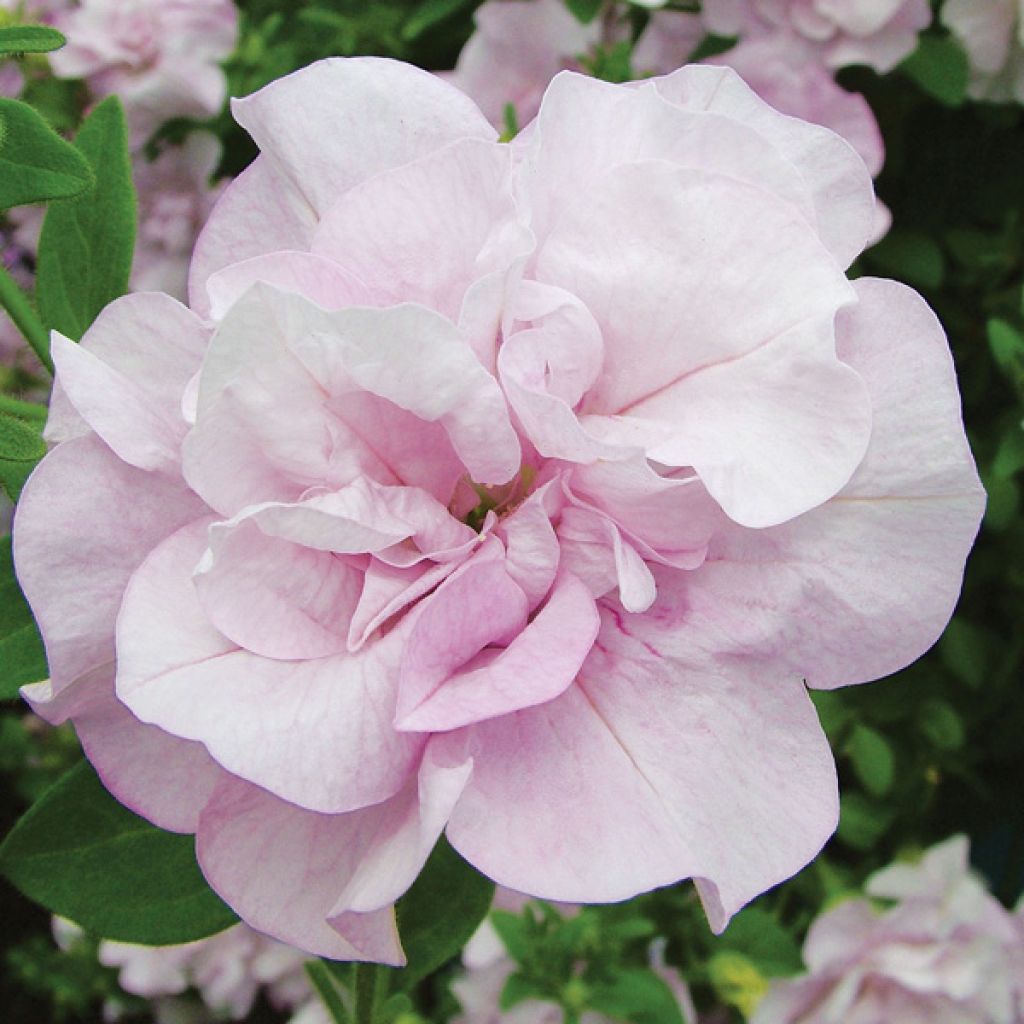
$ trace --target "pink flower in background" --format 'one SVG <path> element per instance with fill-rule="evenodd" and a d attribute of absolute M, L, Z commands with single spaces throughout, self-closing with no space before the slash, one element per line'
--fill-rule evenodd
<path fill-rule="evenodd" d="M 474 13 L 475 31 L 461 52 L 454 71 L 443 76 L 472 97 L 489 121 L 500 128 L 504 126 L 506 105 L 515 107 L 519 126 L 524 125 L 536 115 L 543 92 L 554 75 L 564 69 L 577 67 L 579 56 L 588 52 L 599 40 L 601 27 L 599 19 L 585 26 L 570 13 L 563 0 L 488 0 Z"/>
<path fill-rule="evenodd" d="M 1013 100 L 1024 103 L 1024 0 L 946 0 L 941 11 L 941 19 L 967 51 L 970 63 L 969 95 L 976 99 L 1000 102 Z"/>
<path fill-rule="evenodd" d="M 898 901 L 882 913 L 866 900 L 850 900 L 823 914 L 812 925 L 803 950 L 808 975 L 774 983 L 752 1018 L 752 1024 L 873 1024 L 892 1021 L 902 1024 L 1015 1024 L 1024 1015 L 1024 939 L 1011 916 L 968 870 L 968 843 L 965 837 L 955 837 L 928 850 L 919 866 L 897 863 L 869 878 L 866 893 L 876 899 Z"/>
<path fill-rule="evenodd" d="M 116 92 L 125 106 L 133 148 L 139 148 L 161 123 L 176 117 L 210 118 L 220 110 L 226 97 L 226 78 L 218 64 L 232 54 L 237 36 L 237 11 L 231 0 L 84 0 L 77 6 L 57 16 L 53 22 L 68 38 L 68 44 L 51 55 L 51 66 L 58 77 L 86 79 L 95 98 Z"/>
<path fill-rule="evenodd" d="M 890 71 L 916 48 L 918 33 L 931 23 L 931 12 L 928 0 L 702 0 L 702 16 L 708 29 L 718 35 L 739 37 L 744 40 L 782 32 L 794 54 L 813 57 L 831 69 L 857 64 L 867 65 L 882 73 Z"/>
<path fill-rule="evenodd" d="M 210 1014 L 200 1013 L 198 1019 L 245 1020 L 253 1008 L 258 993 L 262 991 L 272 1006 L 282 1011 L 295 1010 L 316 999 L 304 971 L 306 955 L 239 924 L 208 938 L 179 945 L 147 946 L 102 939 L 97 955 L 102 965 L 118 969 L 118 982 L 123 991 L 150 1001 L 158 1019 L 191 1019 L 189 1003 L 179 998 L 194 988 Z M 83 934 L 76 924 L 54 917 L 53 928 L 59 947 L 69 949 Z M 117 1007 L 105 1008 L 105 1018 L 117 1020 Z"/>
<path fill-rule="evenodd" d="M 950 615 L 984 501 L 963 432 L 950 354 L 937 320 L 915 293 L 891 282 L 843 276 L 873 230 L 874 198 L 865 165 L 833 132 L 776 113 L 726 68 L 694 67 L 645 83 L 618 87 L 564 71 L 548 88 L 537 120 L 507 146 L 467 97 L 436 77 L 395 62 L 367 58 L 319 62 L 235 104 L 262 155 L 224 191 L 197 246 L 190 274 L 191 310 L 158 294 L 129 295 L 104 310 L 79 347 L 56 337 L 57 382 L 47 432 L 56 445 L 27 484 L 15 521 L 15 563 L 45 638 L 52 678 L 25 693 L 49 721 L 72 717 L 87 754 L 117 797 L 164 828 L 194 833 L 206 878 L 252 927 L 321 956 L 402 962 L 391 904 L 413 881 L 441 832 L 479 870 L 516 891 L 565 902 L 608 902 L 692 876 L 716 931 L 744 903 L 805 865 L 836 826 L 835 766 L 806 690 L 876 679 L 907 664 L 933 643 Z"/>
<path fill-rule="evenodd" d="M 221 146 L 215 135 L 204 132 L 191 133 L 183 145 L 167 147 L 152 163 L 141 154 L 135 156 L 133 177 L 138 197 L 138 231 L 130 286 L 133 291 L 162 291 L 182 301 L 186 299 L 188 267 L 195 241 L 224 185 L 211 186 L 210 181 L 220 160 Z"/>

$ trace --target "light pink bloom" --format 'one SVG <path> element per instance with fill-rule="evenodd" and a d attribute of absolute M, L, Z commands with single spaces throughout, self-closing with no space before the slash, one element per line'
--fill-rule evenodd
<path fill-rule="evenodd" d="M 226 78 L 219 65 L 234 49 L 237 33 L 237 12 L 232 0 L 83 0 L 78 6 L 55 17 L 54 24 L 68 37 L 68 44 L 51 55 L 51 66 L 58 77 L 86 79 L 96 98 L 116 92 L 124 103 L 133 147 L 138 148 L 161 123 L 175 117 L 210 118 L 220 110 L 226 97 Z"/>
<path fill-rule="evenodd" d="M 970 63 L 968 94 L 974 98 L 999 102 L 1013 100 L 1024 104 L 1024 0 L 946 0 L 941 11 L 942 21 L 966 49 Z"/>
<path fill-rule="evenodd" d="M 47 432 L 56 445 L 27 484 L 14 524 L 17 569 L 46 641 L 52 678 L 25 693 L 50 721 L 73 717 L 87 754 L 117 797 L 163 827 L 197 834 L 198 857 L 209 882 L 253 927 L 318 955 L 402 962 L 391 904 L 412 882 L 443 829 L 460 854 L 507 888 L 564 902 L 611 902 L 692 875 L 716 930 L 745 902 L 806 864 L 836 826 L 835 765 L 806 691 L 889 675 L 930 647 L 949 618 L 984 501 L 962 428 L 952 362 L 939 322 L 914 292 L 888 281 L 844 278 L 872 230 L 874 198 L 865 165 L 833 132 L 776 113 L 726 68 L 700 67 L 626 87 L 563 72 L 550 85 L 537 120 L 507 146 L 466 96 L 434 76 L 395 62 L 366 58 L 319 62 L 234 105 L 262 154 L 222 195 L 195 249 L 188 309 L 161 295 L 131 294 L 105 309 L 79 347 L 55 336 L 57 380 Z"/>
<path fill-rule="evenodd" d="M 703 0 L 702 15 L 709 30 L 723 36 L 738 36 L 744 39 L 782 33 L 791 47 L 797 52 L 815 56 L 818 61 L 833 69 L 855 64 L 865 64 L 881 72 L 889 71 L 916 49 L 918 33 L 930 24 L 931 12 L 928 0 Z"/>
<path fill-rule="evenodd" d="M 536 115 L 544 91 L 555 74 L 564 69 L 577 67 L 579 56 L 588 52 L 599 40 L 601 28 L 599 19 L 584 26 L 570 13 L 563 0 L 488 0 L 474 13 L 475 31 L 460 53 L 455 70 L 444 77 L 471 96 L 491 123 L 500 127 L 504 125 L 506 104 L 513 104 L 521 127 Z"/>
<path fill-rule="evenodd" d="M 130 286 L 133 291 L 162 291 L 182 301 L 186 299 L 188 267 L 196 238 L 224 186 L 211 187 L 210 180 L 220 160 L 221 146 L 216 137 L 207 132 L 193 132 L 182 145 L 167 147 L 154 162 L 149 162 L 143 154 L 137 154 L 134 160 L 133 176 L 138 196 L 138 231 Z"/>
<path fill-rule="evenodd" d="M 879 912 L 866 900 L 849 900 L 818 918 L 811 927 L 803 950 L 809 974 L 794 980 L 776 981 L 754 1014 L 751 1024 L 876 1024 L 883 1021 L 904 1024 L 1015 1024 L 1024 1012 L 1024 942 L 1010 915 L 968 870 L 968 842 L 961 835 L 928 850 L 919 865 L 895 864 L 871 877 L 865 889 L 872 898 L 899 901 L 890 910 Z"/>

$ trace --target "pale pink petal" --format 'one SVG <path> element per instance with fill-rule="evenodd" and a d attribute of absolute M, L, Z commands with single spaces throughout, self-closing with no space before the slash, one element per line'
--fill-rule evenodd
<path fill-rule="evenodd" d="M 541 241 L 558 222 L 563 209 L 587 194 L 593 182 L 622 164 L 655 159 L 665 160 L 679 167 L 725 176 L 764 189 L 790 204 L 813 225 L 816 217 L 816 199 L 800 169 L 782 144 L 786 137 L 773 124 L 767 131 L 737 115 L 732 105 L 709 109 L 711 102 L 681 102 L 680 90 L 662 87 L 676 76 L 639 83 L 628 89 L 564 71 L 550 84 L 534 128 L 513 142 L 524 164 L 522 175 L 530 205 L 531 227 Z M 690 67 L 684 70 L 731 76 L 730 87 L 778 119 L 732 72 Z"/>
<path fill-rule="evenodd" d="M 227 770 L 301 806 L 327 812 L 346 811 L 384 800 L 400 789 L 422 746 L 422 740 L 396 734 L 390 725 L 395 711 L 399 659 L 408 639 L 399 627 L 357 653 L 296 662 L 271 660 L 240 649 L 211 626 L 196 595 L 192 573 L 206 546 L 206 524 L 201 522 L 179 532 L 159 546 L 130 580 L 118 622 L 118 696 L 139 718 L 182 738 L 200 741 Z"/>
<path fill-rule="evenodd" d="M 425 155 L 453 141 L 465 138 L 493 140 L 496 134 L 472 101 L 435 75 L 396 61 L 373 57 L 322 60 L 275 81 L 249 97 L 232 101 L 232 110 L 238 122 L 248 131 L 263 153 L 285 175 L 321 216 L 344 191 L 375 175 Z"/>
<path fill-rule="evenodd" d="M 845 484 L 863 453 L 868 431 L 868 401 L 854 374 L 835 359 L 829 324 L 837 309 L 854 298 L 852 290 L 800 217 L 768 194 L 722 178 L 709 177 L 655 161 L 618 168 L 587 194 L 587 203 L 568 210 L 540 253 L 537 274 L 574 292 L 587 304 L 604 330 L 604 371 L 583 402 L 585 428 L 602 442 L 625 446 L 642 445 L 650 457 L 672 466 L 695 465 L 709 491 L 734 519 L 750 526 L 782 521 L 818 504 Z M 638 256 L 652 251 L 673 253 L 669 258 L 637 265 Z M 691 415 L 688 405 L 696 394 L 704 405 Z M 734 309 L 737 314 L 723 321 L 721 309 Z M 771 450 L 772 465 L 765 465 L 765 446 Z"/>
<path fill-rule="evenodd" d="M 170 427 L 174 440 L 179 443 L 185 427 L 181 414 L 181 396 L 189 380 L 197 371 L 209 341 L 210 333 L 191 310 L 163 294 L 139 293 L 122 297 L 102 310 L 83 338 L 79 347 L 93 359 L 80 359 L 82 372 L 102 376 L 105 386 L 98 379 L 92 383 L 104 393 L 107 385 L 118 387 L 129 401 L 141 403 L 149 409 L 148 415 L 157 425 L 162 438 Z M 101 412 L 92 386 L 83 382 L 70 398 L 59 375 L 54 387 L 45 437 L 52 442 L 67 440 L 85 432 L 85 425 L 75 404 L 84 403 L 109 422 L 114 414 Z"/>
<path fill-rule="evenodd" d="M 214 273 L 236 263 L 270 253 L 281 251 L 308 250 L 318 216 L 294 184 L 264 156 L 258 156 L 227 188 L 215 205 L 205 227 L 197 240 L 189 272 L 189 299 L 191 307 L 201 316 L 209 316 L 211 309 L 206 283 Z"/>
<path fill-rule="evenodd" d="M 599 39 L 601 28 L 598 18 L 585 26 L 558 0 L 491 0 L 477 9 L 474 16 L 476 30 L 460 53 L 456 66 L 447 79 L 474 99 L 493 125 L 504 126 L 506 104 L 515 108 L 519 125 L 524 125 L 536 115 L 544 89 L 555 74 L 589 51 Z"/>
<path fill-rule="evenodd" d="M 211 275 L 205 284 L 210 306 L 210 316 L 215 320 L 221 320 L 233 304 L 256 282 L 264 282 L 281 291 L 298 294 L 325 309 L 339 309 L 353 305 L 377 305 L 375 294 L 361 281 L 333 261 L 307 252 L 277 251 L 234 263 Z"/>
<path fill-rule="evenodd" d="M 550 484 L 535 492 L 512 513 L 501 520 L 495 532 L 506 546 L 505 568 L 509 575 L 527 597 L 531 611 L 545 598 L 555 578 L 559 562 L 559 546 L 546 504 L 552 500 Z"/>
<path fill-rule="evenodd" d="M 256 929 L 314 955 L 341 960 L 369 960 L 397 965 L 404 962 L 391 907 L 365 916 L 356 944 L 342 937 L 326 919 L 346 881 L 372 842 L 373 835 L 387 816 L 394 800 L 347 814 L 318 814 L 281 800 L 263 790 L 231 778 L 218 787 L 201 818 L 197 838 L 197 855 L 205 876 L 217 893 Z"/>
<path fill-rule="evenodd" d="M 244 517 L 238 522 L 212 525 L 209 535 L 210 546 L 195 571 L 195 591 L 212 625 L 234 643 L 255 654 L 274 659 L 313 659 L 345 652 L 348 627 L 362 587 L 362 569 L 331 553 L 266 535 L 252 517 Z"/>
<path fill-rule="evenodd" d="M 736 120 L 764 136 L 781 156 L 798 168 L 812 200 L 819 236 L 841 266 L 846 267 L 864 248 L 871 234 L 873 214 L 873 192 L 867 169 L 849 144 L 827 129 L 779 113 L 758 97 L 729 69 L 692 65 L 654 81 L 655 86 L 664 97 L 688 110 L 705 110 Z"/>
<path fill-rule="evenodd" d="M 517 246 L 494 245 L 504 239 L 515 242 L 514 234 L 503 235 L 501 229 L 515 221 L 516 211 L 510 187 L 511 150 L 505 145 L 469 138 L 453 143 L 414 162 L 387 171 L 350 189 L 323 213 L 312 244 L 313 252 L 333 260 L 363 281 L 372 282 L 379 295 L 379 306 L 411 301 L 421 303 L 457 322 L 468 287 L 486 274 L 507 269 L 520 254 Z M 501 310 L 497 309 L 490 315 L 492 335 L 497 331 Z"/>
<path fill-rule="evenodd" d="M 420 703 L 404 714 L 400 713 L 395 727 L 408 731 L 447 731 L 553 700 L 573 682 L 597 635 L 599 618 L 592 596 L 586 587 L 570 574 L 565 574 L 555 585 L 547 601 L 528 625 L 502 651 L 487 651 L 445 681 Z"/>
<path fill-rule="evenodd" d="M 947 623 L 960 590 L 962 568 L 979 524 L 985 501 L 963 431 L 954 370 L 945 337 L 935 316 L 913 291 L 892 282 L 864 278 L 856 283 L 860 304 L 841 315 L 838 326 L 839 354 L 862 376 L 871 391 L 874 410 L 872 434 L 867 455 L 850 482 L 834 500 L 784 525 L 763 531 L 725 530 L 715 537 L 706 564 L 688 578 L 693 625 L 708 648 L 771 660 L 817 687 L 833 687 L 878 678 L 904 667 L 930 647 Z"/>
<path fill-rule="evenodd" d="M 156 727 L 139 722 L 116 698 L 113 691 L 114 666 L 108 665 L 91 672 L 55 696 L 50 681 L 24 687 L 22 694 L 36 712 L 54 725 L 73 717 L 75 731 L 84 751 L 106 787 L 122 803 L 161 828 L 177 832 L 194 832 L 201 812 L 216 785 L 225 774 L 200 744 L 181 740 Z"/>
<path fill-rule="evenodd" d="M 521 632 L 526 623 L 528 608 L 527 598 L 505 569 L 501 544 L 491 538 L 473 558 L 453 573 L 428 600 L 422 603 L 410 619 L 407 644 L 402 654 L 401 677 L 395 720 L 402 721 L 427 699 L 457 671 L 489 645 L 507 645 Z"/>
<path fill-rule="evenodd" d="M 744 903 L 795 872 L 815 855 L 837 822 L 836 782 L 831 754 L 812 705 L 799 681 L 768 673 L 748 674 L 739 663 L 718 666 L 693 657 L 670 620 L 684 610 L 678 596 L 661 594 L 650 616 L 624 616 L 605 608 L 601 633 L 576 685 L 549 704 L 470 727 L 468 738 L 453 732 L 451 741 L 466 742 L 475 762 L 473 774 L 446 830 L 455 848 L 498 883 L 550 900 L 615 901 L 693 875 L 714 929 L 718 932 Z"/>
<path fill-rule="evenodd" d="M 85 437 L 64 443 L 49 453 L 28 481 L 19 501 L 14 526 L 14 552 L 19 580 L 42 633 L 55 694 L 84 673 L 109 663 L 114 657 L 114 624 L 128 579 L 153 547 L 180 527 L 206 513 L 203 504 L 179 482 L 160 474 L 145 473 L 120 461 L 97 437 Z"/>

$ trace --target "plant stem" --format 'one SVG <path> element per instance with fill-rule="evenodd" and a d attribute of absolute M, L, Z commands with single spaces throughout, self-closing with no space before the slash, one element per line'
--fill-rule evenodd
<path fill-rule="evenodd" d="M 389 972 L 379 965 L 370 963 L 357 963 L 355 970 L 355 996 L 356 1000 L 355 1017 L 355 1024 L 378 1024 L 381 1006 L 388 987 L 389 979 Z"/>
<path fill-rule="evenodd" d="M 0 305 L 5 309 L 16 326 L 31 346 L 42 363 L 52 375 L 54 370 L 50 350 L 48 333 L 34 310 L 28 298 L 4 267 L 0 266 Z"/>
<path fill-rule="evenodd" d="M 305 969 L 310 981 L 320 997 L 332 1020 L 336 1024 L 352 1024 L 352 1019 L 329 969 L 327 965 L 321 960 L 312 960 L 305 963 Z"/>

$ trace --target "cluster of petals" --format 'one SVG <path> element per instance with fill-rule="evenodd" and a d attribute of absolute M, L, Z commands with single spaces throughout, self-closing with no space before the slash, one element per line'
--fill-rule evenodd
<path fill-rule="evenodd" d="M 870 899 L 849 899 L 821 916 L 811 926 L 802 952 L 808 973 L 795 979 L 775 982 L 753 1015 L 751 1024 L 873 1024 L 880 1021 L 898 1021 L 902 1024 L 1014 1024 L 1024 1018 L 1024 928 L 1019 917 L 1008 912 L 969 870 L 967 837 L 956 836 L 928 850 L 919 864 L 896 863 L 872 875 L 865 888 Z M 878 909 L 879 901 L 895 901 L 884 911 Z"/>
<path fill-rule="evenodd" d="M 930 24 L 932 15 L 929 0 L 702 0 L 702 17 L 709 30 L 721 36 L 736 36 L 745 39 L 781 34 L 794 50 L 815 55 L 818 61 L 833 69 L 854 65 L 867 65 L 882 73 L 890 71 L 916 48 L 919 33 Z"/>
<path fill-rule="evenodd" d="M 178 945 L 148 946 L 103 939 L 98 946 L 99 963 L 118 970 L 118 983 L 124 992 L 150 1001 L 158 1021 L 199 1022 L 215 1019 L 245 1020 L 252 1010 L 258 995 L 262 992 L 272 1006 L 282 1011 L 301 1011 L 308 1002 L 318 1002 L 303 970 L 307 955 L 257 933 L 241 923 L 211 937 Z M 71 922 L 55 917 L 53 927 L 56 940 L 62 949 L 69 949 L 79 940 L 83 932 Z M 121 1015 L 117 1006 L 104 1007 L 104 1017 L 115 1021 Z M 195 1005 L 182 996 L 194 991 L 201 1002 Z"/>
<path fill-rule="evenodd" d="M 563 0 L 489 0 L 475 12 L 476 28 L 448 79 L 472 97 L 495 126 L 504 126 L 506 105 L 513 105 L 521 124 L 534 117 L 547 84 L 559 70 L 578 67 L 580 57 L 588 55 L 601 40 L 601 23 L 580 24 L 568 11 Z M 825 126 L 842 136 L 856 149 L 874 177 L 881 171 L 885 150 L 876 119 L 864 97 L 841 88 L 818 51 L 797 40 L 788 32 L 750 17 L 753 32 L 730 49 L 706 62 L 734 68 L 757 94 L 782 113 Z M 710 29 L 702 14 L 655 10 L 632 51 L 632 64 L 637 76 L 665 75 L 685 64 Z M 888 216 L 882 211 L 876 236 L 884 233 Z M 726 16 L 712 7 L 711 20 L 716 26 Z"/>
<path fill-rule="evenodd" d="M 53 22 L 65 35 L 69 42 L 50 56 L 51 67 L 58 77 L 85 79 L 94 98 L 116 93 L 124 104 L 133 148 L 140 147 L 160 124 L 175 117 L 210 118 L 221 110 L 227 95 L 226 77 L 219 64 L 234 51 L 237 35 L 237 11 L 232 0 L 82 0 L 76 5 L 55 14 Z"/>
<path fill-rule="evenodd" d="M 807 864 L 836 826 L 836 769 L 805 686 L 834 687 L 891 674 L 930 647 L 949 618 L 985 501 L 962 428 L 954 370 L 939 322 L 915 292 L 893 282 L 844 276 L 872 231 L 875 198 L 863 161 L 833 132 L 777 114 L 727 68 L 693 66 L 659 79 L 618 87 L 565 71 L 550 84 L 536 120 L 507 145 L 467 96 L 435 76 L 393 61 L 364 58 L 319 62 L 235 103 L 235 114 L 262 152 L 220 198 L 193 254 L 189 308 L 157 293 L 130 294 L 106 308 L 79 346 L 55 335 L 56 383 L 46 435 L 55 445 L 26 485 L 13 526 L 16 568 L 46 642 L 51 678 L 24 691 L 47 720 L 73 719 L 86 753 L 116 797 L 163 828 L 196 833 L 199 863 L 212 886 L 252 927 L 320 956 L 402 963 L 392 904 L 413 881 L 442 832 L 467 860 L 503 886 L 568 903 L 615 901 L 692 876 L 715 930 L 750 899 Z"/>
<path fill-rule="evenodd" d="M 968 53 L 970 72 L 967 93 L 975 99 L 999 102 L 1014 100 L 1024 104 L 1024 0 L 946 0 L 941 9 L 941 19 Z"/>

